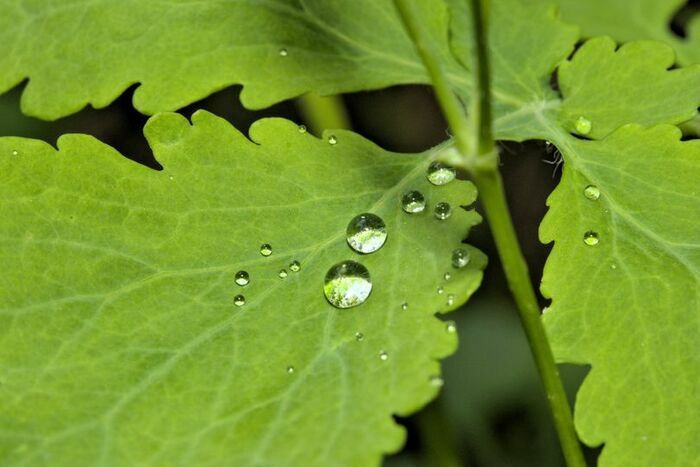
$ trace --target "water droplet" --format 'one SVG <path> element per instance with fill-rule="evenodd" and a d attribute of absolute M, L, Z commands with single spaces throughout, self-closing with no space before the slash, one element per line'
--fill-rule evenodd
<path fill-rule="evenodd" d="M 260 254 L 266 257 L 271 255 L 272 253 L 272 248 L 270 244 L 265 243 L 260 246 Z"/>
<path fill-rule="evenodd" d="M 235 275 L 235 281 L 237 285 L 241 286 L 245 286 L 249 284 L 249 276 L 248 272 L 241 270 L 242 271 L 238 271 Z"/>
<path fill-rule="evenodd" d="M 283 57 L 286 57 L 288 54 L 288 50 L 285 48 L 281 48 L 279 51 L 279 55 Z"/>
<path fill-rule="evenodd" d="M 279 271 L 278 275 L 281 279 L 285 279 L 288 275 L 287 271 L 284 269 L 283 269 Z"/>
<path fill-rule="evenodd" d="M 588 199 L 594 201 L 598 200 L 600 196 L 600 191 L 596 186 L 592 185 L 588 185 L 584 190 L 584 196 Z"/>
<path fill-rule="evenodd" d="M 402 197 L 401 200 L 402 207 L 404 211 L 410 214 L 414 214 L 419 213 L 424 211 L 426 205 L 426 201 L 424 196 L 421 192 L 414 190 L 406 192 Z"/>
<path fill-rule="evenodd" d="M 234 304 L 239 307 L 244 305 L 246 302 L 245 297 L 242 295 L 236 295 L 234 298 Z"/>
<path fill-rule="evenodd" d="M 452 209 L 449 203 L 441 202 L 436 204 L 434 211 L 435 217 L 440 220 L 445 220 L 450 217 L 452 213 Z"/>
<path fill-rule="evenodd" d="M 355 339 L 358 341 L 362 341 L 364 338 L 364 334 L 360 332 L 356 332 L 355 335 Z"/>
<path fill-rule="evenodd" d="M 13 150 L 12 153 L 13 156 L 18 156 L 19 154 L 20 153 L 16 150 Z"/>
<path fill-rule="evenodd" d="M 437 185 L 444 185 L 450 182 L 455 179 L 456 175 L 455 169 L 440 162 L 434 161 L 428 166 L 426 177 L 432 184 Z"/>
<path fill-rule="evenodd" d="M 299 133 L 303 134 L 307 132 L 307 127 L 304 125 L 302 124 L 298 126 L 298 129 Z"/>
<path fill-rule="evenodd" d="M 293 366 L 288 366 L 287 369 L 287 373 L 289 374 L 293 374 L 295 371 L 295 367 Z"/>
<path fill-rule="evenodd" d="M 444 292 L 444 288 L 440 286 L 440 287 L 437 288 L 437 293 L 438 295 L 442 295 Z"/>
<path fill-rule="evenodd" d="M 292 272 L 296 272 L 300 271 L 301 267 L 300 261 L 294 260 L 289 264 L 289 268 Z"/>
<path fill-rule="evenodd" d="M 408 303 L 405 302 L 401 304 L 401 309 L 404 311 L 408 310 L 409 306 Z"/>
<path fill-rule="evenodd" d="M 444 277 L 443 275 L 445 281 L 449 281 L 452 277 L 450 273 L 448 272 L 444 273 Z"/>
<path fill-rule="evenodd" d="M 441 387 L 444 385 L 444 381 L 442 377 L 438 375 L 431 375 L 429 379 L 430 384 L 435 387 Z"/>
<path fill-rule="evenodd" d="M 328 142 L 330 145 L 334 145 L 337 144 L 337 140 L 336 136 L 332 135 L 331 134 L 328 138 Z"/>
<path fill-rule="evenodd" d="M 388 353 L 385 351 L 381 351 L 379 354 L 379 356 L 380 360 L 385 361 L 387 361 L 389 356 L 388 357 Z"/>
<path fill-rule="evenodd" d="M 170 181 L 174 180 L 174 176 L 170 175 L 169 178 L 169 180 L 172 180 Z"/>
<path fill-rule="evenodd" d="M 347 241 L 351 248 L 360 253 L 366 254 L 375 252 L 383 246 L 387 237 L 387 232 L 385 222 L 379 217 L 370 213 L 365 213 L 357 216 L 351 220 L 347 227 L 346 233 L 347 235 Z"/>
<path fill-rule="evenodd" d="M 454 250 L 453 249 L 452 258 L 452 265 L 456 268 L 462 268 L 468 265 L 470 261 L 471 257 L 470 252 L 465 249 L 459 248 Z"/>
<path fill-rule="evenodd" d="M 597 232 L 591 231 L 586 231 L 583 238 L 585 244 L 590 246 L 594 246 L 598 244 L 599 242 L 599 236 Z"/>
<path fill-rule="evenodd" d="M 350 308 L 364 303 L 367 299 L 372 289 L 372 284 L 369 272 L 362 264 L 349 260 L 337 264 L 331 267 L 326 274 L 324 284 L 324 293 L 329 303 L 338 308 Z"/>
<path fill-rule="evenodd" d="M 454 333 L 458 330 L 454 321 L 446 321 L 445 326 L 445 328 L 446 332 L 450 333 Z"/>
<path fill-rule="evenodd" d="M 447 299 L 447 306 L 451 306 L 454 304 L 455 296 L 452 294 L 448 294 Z"/>
<path fill-rule="evenodd" d="M 612 264 L 611 263 L 610 268 L 614 270 L 617 269 L 617 265 L 616 264 Z"/>
<path fill-rule="evenodd" d="M 576 132 L 582 135 L 585 135 L 591 132 L 592 126 L 592 122 L 586 118 L 580 115 L 576 121 L 575 126 Z"/>

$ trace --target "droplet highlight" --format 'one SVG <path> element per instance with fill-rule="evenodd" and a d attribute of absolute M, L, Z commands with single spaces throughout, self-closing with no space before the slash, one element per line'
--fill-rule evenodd
<path fill-rule="evenodd" d="M 456 333 L 457 329 L 456 324 L 454 321 L 447 321 L 445 324 L 445 328 L 446 332 L 452 334 L 452 333 Z"/>
<path fill-rule="evenodd" d="M 381 361 L 387 361 L 389 357 L 388 353 L 386 351 L 382 351 L 379 353 L 379 357 Z"/>
<path fill-rule="evenodd" d="M 440 220 L 445 220 L 450 217 L 452 213 L 452 209 L 449 203 L 445 202 L 441 202 L 436 204 L 434 211 L 435 217 Z"/>
<path fill-rule="evenodd" d="M 380 249 L 385 243 L 387 236 L 387 231 L 385 223 L 380 217 L 370 213 L 365 213 L 357 216 L 351 220 L 346 229 L 347 238 L 347 242 L 352 249 L 360 253 L 367 254 L 372 253 Z"/>
<path fill-rule="evenodd" d="M 279 49 L 279 55 L 283 57 L 286 57 L 288 54 L 288 50 L 286 48 L 283 48 Z"/>
<path fill-rule="evenodd" d="M 292 374 L 296 371 L 294 366 L 288 366 L 287 368 L 287 372 L 288 374 Z"/>
<path fill-rule="evenodd" d="M 301 265 L 299 261 L 295 260 L 293 260 L 289 265 L 289 269 L 293 272 L 299 272 L 301 268 Z"/>
<path fill-rule="evenodd" d="M 433 161 L 429 166 L 427 170 L 426 176 L 429 182 L 435 185 L 444 185 L 454 180 L 456 176 L 456 171 L 454 168 L 444 164 L 438 161 Z"/>
<path fill-rule="evenodd" d="M 426 206 L 426 201 L 424 195 L 419 191 L 414 190 L 406 192 L 401 199 L 402 209 L 407 213 L 412 214 L 416 214 L 424 211 Z"/>
<path fill-rule="evenodd" d="M 249 284 L 250 280 L 248 272 L 246 271 L 240 270 L 242 271 L 238 271 L 235 275 L 235 283 L 240 286 L 245 286 Z"/>
<path fill-rule="evenodd" d="M 598 245 L 599 241 L 599 236 L 597 232 L 591 231 L 587 231 L 584 235 L 583 240 L 586 245 L 590 246 L 594 246 Z"/>
<path fill-rule="evenodd" d="M 305 134 L 307 131 L 307 127 L 304 125 L 302 124 L 298 126 L 298 132 L 301 134 Z"/>
<path fill-rule="evenodd" d="M 597 201 L 600 197 L 600 191 L 596 186 L 592 185 L 588 185 L 584 190 L 584 196 L 588 199 L 592 201 Z"/>
<path fill-rule="evenodd" d="M 334 265 L 328 271 L 325 277 L 323 291 L 329 303 L 337 308 L 345 309 L 360 305 L 366 301 L 370 294 L 372 289 L 372 284 L 369 272 L 362 264 L 349 260 Z"/>
<path fill-rule="evenodd" d="M 471 256 L 469 251 L 465 249 L 459 248 L 453 251 L 452 256 L 452 263 L 453 267 L 458 268 L 462 268 L 467 266 L 471 260 Z"/>
<path fill-rule="evenodd" d="M 401 310 L 405 311 L 408 310 L 409 306 L 408 303 L 405 302 L 401 304 Z"/>
<path fill-rule="evenodd" d="M 431 375 L 429 379 L 431 386 L 436 387 L 441 387 L 444 385 L 444 381 L 442 377 L 438 375 Z"/>
<path fill-rule="evenodd" d="M 452 277 L 452 276 L 449 272 L 445 272 L 443 277 L 445 281 L 449 281 Z"/>
<path fill-rule="evenodd" d="M 269 244 L 265 243 L 260 246 L 260 254 L 266 257 L 270 256 L 272 253 L 272 246 Z"/>
<path fill-rule="evenodd" d="M 575 126 L 576 132 L 582 135 L 587 135 L 592 129 L 592 122 L 588 119 L 580 115 L 576 121 Z"/>
<path fill-rule="evenodd" d="M 245 305 L 246 301 L 245 297 L 242 295 L 236 295 L 234 298 L 234 304 L 239 307 Z"/>
<path fill-rule="evenodd" d="M 437 293 L 438 295 L 442 295 L 444 292 L 444 288 L 440 286 L 440 287 L 437 288 Z"/>
<path fill-rule="evenodd" d="M 362 341 L 364 338 L 364 334 L 360 332 L 356 332 L 355 335 L 355 339 L 358 341 Z"/>
<path fill-rule="evenodd" d="M 446 301 L 447 306 L 451 306 L 453 305 L 455 300 L 455 296 L 452 294 L 448 294 L 447 299 L 447 303 Z"/>
<path fill-rule="evenodd" d="M 336 145 L 338 141 L 336 137 L 337 136 L 331 135 L 328 138 L 328 143 L 331 145 Z"/>
<path fill-rule="evenodd" d="M 278 276 L 279 278 L 284 279 L 288 277 L 288 274 L 286 270 L 284 269 L 283 269 L 279 271 Z"/>

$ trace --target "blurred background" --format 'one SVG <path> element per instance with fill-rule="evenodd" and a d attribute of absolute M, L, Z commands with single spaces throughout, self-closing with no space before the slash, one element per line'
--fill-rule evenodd
<path fill-rule="evenodd" d="M 564 466 L 542 388 L 486 224 L 481 224 L 470 233 L 468 241 L 486 253 L 490 259 L 482 287 L 464 307 L 450 315 L 459 327 L 460 346 L 458 352 L 443 362 L 445 384 L 439 398 L 418 414 L 398 421 L 407 427 L 408 437 L 404 450 L 385 459 L 387 467 L 418 466 L 554 466 Z M 353 129 L 386 149 L 401 152 L 420 152 L 448 138 L 447 128 L 429 86 L 401 86 L 378 91 L 342 95 Z M 140 163 L 159 168 L 141 132 L 148 118 L 134 110 L 131 104 L 132 88 L 106 109 L 89 109 L 55 122 L 45 122 L 23 116 L 18 108 L 21 86 L 0 97 L 0 136 L 21 136 L 41 139 L 55 145 L 57 137 L 67 133 L 84 133 L 92 135 Z M 546 211 L 545 201 L 558 182 L 562 170 L 556 151 L 539 140 L 522 143 L 505 143 L 500 146 L 502 169 L 514 222 L 535 284 L 539 284 L 544 263 L 550 248 L 538 241 L 538 226 Z M 188 117 L 197 109 L 203 108 L 227 119 L 244 134 L 256 119 L 278 115 L 304 124 L 298 101 L 288 101 L 262 111 L 246 111 L 239 102 L 240 87 L 231 87 L 180 111 Z M 561 370 L 572 401 L 588 368 L 562 365 Z M 598 450 L 585 449 L 589 462 L 594 465 Z"/>

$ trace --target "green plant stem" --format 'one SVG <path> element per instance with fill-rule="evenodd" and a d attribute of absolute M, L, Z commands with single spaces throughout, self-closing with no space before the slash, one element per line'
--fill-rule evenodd
<path fill-rule="evenodd" d="M 419 17 L 413 13 L 410 0 L 394 0 L 398 10 L 435 86 L 437 99 L 453 132 L 458 150 L 462 152 L 463 168 L 469 170 L 477 187 L 494 238 L 510 289 L 515 299 L 524 329 L 545 390 L 564 456 L 569 467 L 584 467 L 585 463 L 574 427 L 570 407 L 540 316 L 540 311 L 525 259 L 520 248 L 507 204 L 502 180 L 495 161 L 495 143 L 493 139 L 490 96 L 490 83 L 487 40 L 488 34 L 484 0 L 470 0 L 476 47 L 472 72 L 477 91 L 477 102 L 473 107 L 472 121 L 468 119 L 461 107 L 455 108 L 455 102 L 459 103 L 429 46 Z M 463 152 L 476 147 L 476 154 Z M 474 139 L 475 145 L 468 141 L 470 137 Z M 455 115 L 458 109 L 460 115 Z"/>
<path fill-rule="evenodd" d="M 315 93 L 308 93 L 297 98 L 297 106 L 306 124 L 314 134 L 319 135 L 326 129 L 350 129 L 351 126 L 349 117 L 341 96 L 334 95 L 330 96 L 321 96 Z"/>

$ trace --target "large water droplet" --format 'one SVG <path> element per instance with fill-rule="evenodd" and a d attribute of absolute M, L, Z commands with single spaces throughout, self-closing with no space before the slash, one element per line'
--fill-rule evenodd
<path fill-rule="evenodd" d="M 260 254 L 267 257 L 268 255 L 269 257 L 272 253 L 272 248 L 270 244 L 265 243 L 260 246 Z"/>
<path fill-rule="evenodd" d="M 336 145 L 337 143 L 337 139 L 335 135 L 330 135 L 328 138 L 328 143 L 331 145 Z"/>
<path fill-rule="evenodd" d="M 240 286 L 244 286 L 248 285 L 249 281 L 250 281 L 248 272 L 242 270 L 237 272 L 235 276 L 235 280 L 236 284 Z"/>
<path fill-rule="evenodd" d="M 454 250 L 453 249 L 452 258 L 452 265 L 456 268 L 462 268 L 468 265 L 470 261 L 471 257 L 470 252 L 465 249 L 459 248 Z"/>
<path fill-rule="evenodd" d="M 296 272 L 300 271 L 301 267 L 300 261 L 294 260 L 289 264 L 289 268 L 292 272 Z"/>
<path fill-rule="evenodd" d="M 584 190 L 584 196 L 588 199 L 594 201 L 598 200 L 600 196 L 600 191 L 596 186 L 592 185 L 588 185 Z"/>
<path fill-rule="evenodd" d="M 590 246 L 594 246 L 598 245 L 599 241 L 599 236 L 597 232 L 591 231 L 586 231 L 583 238 L 585 244 Z"/>
<path fill-rule="evenodd" d="M 414 214 L 419 213 L 424 211 L 426 205 L 426 201 L 424 195 L 419 191 L 413 190 L 405 193 L 402 197 L 401 201 L 402 207 L 404 211 L 410 214 Z"/>
<path fill-rule="evenodd" d="M 441 202 L 436 204 L 434 211 L 435 217 L 440 220 L 445 220 L 450 217 L 452 213 L 452 209 L 449 203 L 445 202 Z"/>
<path fill-rule="evenodd" d="M 387 237 L 387 232 L 385 222 L 379 217 L 370 213 L 365 213 L 357 216 L 351 220 L 347 227 L 346 231 L 348 244 L 357 252 L 366 254 L 375 252 L 383 246 Z"/>
<path fill-rule="evenodd" d="M 379 354 L 379 356 L 380 360 L 385 361 L 387 361 L 389 356 L 387 352 L 385 351 L 381 351 Z"/>
<path fill-rule="evenodd" d="M 588 119 L 580 115 L 576 121 L 575 126 L 576 132 L 582 135 L 586 135 L 591 132 L 592 126 L 592 122 Z"/>
<path fill-rule="evenodd" d="M 429 166 L 427 170 L 426 177 L 432 184 L 437 185 L 444 185 L 450 182 L 455 179 L 456 175 L 455 169 L 440 162 L 434 160 Z"/>
<path fill-rule="evenodd" d="M 235 305 L 240 307 L 244 305 L 245 305 L 246 301 L 245 297 L 242 295 L 236 295 L 234 298 L 234 303 Z"/>
<path fill-rule="evenodd" d="M 367 299 L 372 289 L 372 284 L 369 272 L 362 264 L 349 260 L 337 264 L 331 267 L 326 274 L 324 284 L 324 293 L 329 303 L 338 308 L 350 308 L 364 303 Z"/>

